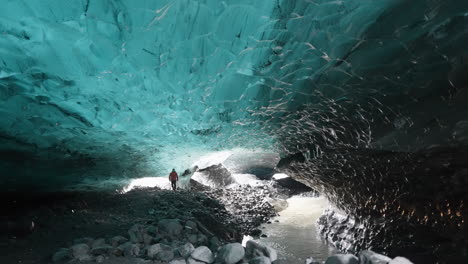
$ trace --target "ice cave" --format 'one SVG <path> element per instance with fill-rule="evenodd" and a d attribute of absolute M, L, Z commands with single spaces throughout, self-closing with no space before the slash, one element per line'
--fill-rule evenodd
<path fill-rule="evenodd" d="M 211 264 L 348 264 L 467 263 L 468 253 L 468 154 L 468 0 L 59 0 L 0 0 L 0 201 L 0 263 Z"/>

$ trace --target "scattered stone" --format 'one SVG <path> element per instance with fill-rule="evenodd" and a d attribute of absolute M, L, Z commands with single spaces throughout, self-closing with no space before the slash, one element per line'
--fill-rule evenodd
<path fill-rule="evenodd" d="M 215 236 L 213 237 L 209 240 L 209 248 L 213 251 L 217 250 L 222 244 L 218 237 Z"/>
<path fill-rule="evenodd" d="M 190 256 L 193 251 L 195 250 L 194 246 L 191 243 L 187 243 L 177 248 L 177 250 L 180 256 L 184 258 L 184 259 Z"/>
<path fill-rule="evenodd" d="M 71 257 L 71 253 L 69 249 L 65 248 L 61 248 L 60 250 L 55 253 L 52 257 L 52 261 L 54 262 L 58 262 L 67 260 Z"/>
<path fill-rule="evenodd" d="M 156 244 L 151 246 L 147 249 L 147 255 L 150 259 L 154 259 L 158 253 L 162 251 L 161 245 L 160 244 Z"/>
<path fill-rule="evenodd" d="M 145 245 L 149 245 L 152 244 L 153 240 L 153 237 L 150 235 L 145 233 L 144 235 L 143 233 L 143 241 Z"/>
<path fill-rule="evenodd" d="M 75 259 L 77 259 L 81 261 L 85 260 L 89 260 L 91 257 L 89 254 L 90 248 L 87 244 L 83 243 L 79 244 L 77 244 L 71 247 L 72 255 Z"/>
<path fill-rule="evenodd" d="M 206 264 L 206 263 L 199 261 L 196 260 L 191 257 L 190 256 L 187 260 L 187 264 Z"/>
<path fill-rule="evenodd" d="M 98 239 L 94 240 L 91 244 L 91 248 L 95 248 L 106 245 L 105 239 L 103 238 Z"/>
<path fill-rule="evenodd" d="M 128 239 L 122 236 L 116 236 L 112 237 L 109 241 L 111 246 L 116 247 L 128 241 Z"/>
<path fill-rule="evenodd" d="M 123 256 L 127 257 L 132 256 L 139 256 L 140 250 L 139 246 L 130 242 L 126 242 L 118 247 L 123 252 Z"/>
<path fill-rule="evenodd" d="M 234 264 L 240 261 L 244 257 L 245 253 L 245 251 L 242 245 L 238 243 L 229 243 L 231 244 L 227 244 L 220 248 L 217 255 L 216 260 L 223 263 L 230 264 Z"/>
<path fill-rule="evenodd" d="M 328 257 L 324 264 L 359 264 L 359 261 L 357 257 L 351 254 L 338 254 Z"/>
<path fill-rule="evenodd" d="M 171 261 L 170 260 L 169 264 L 186 264 L 186 263 L 185 259 L 175 259 Z"/>
<path fill-rule="evenodd" d="M 196 244 L 198 240 L 198 236 L 195 234 L 188 234 L 187 237 L 188 241 L 193 244 Z"/>
<path fill-rule="evenodd" d="M 109 245 L 105 244 L 104 245 L 95 247 L 91 249 L 91 254 L 96 256 L 99 255 L 105 254 L 113 250 L 113 247 Z"/>
<path fill-rule="evenodd" d="M 135 224 L 128 230 L 129 238 L 130 236 L 130 241 L 134 243 L 142 243 L 144 242 L 143 235 L 144 231 L 144 227 L 143 226 L 139 224 Z"/>
<path fill-rule="evenodd" d="M 271 260 L 267 257 L 263 256 L 259 256 L 254 258 L 249 261 L 249 264 L 271 264 Z"/>
<path fill-rule="evenodd" d="M 363 264 L 386 264 L 392 260 L 392 259 L 388 257 L 374 252 L 369 250 L 364 250 L 359 253 L 358 256 L 360 262 L 358 263 Z"/>
<path fill-rule="evenodd" d="M 162 261 L 167 262 L 171 261 L 174 257 L 174 253 L 172 248 L 169 246 L 165 245 L 161 245 L 161 250 L 156 257 Z"/>
<path fill-rule="evenodd" d="M 193 259 L 207 263 L 212 263 L 214 260 L 213 254 L 209 248 L 205 246 L 201 246 L 197 248 L 191 253 L 191 256 Z"/>
<path fill-rule="evenodd" d="M 105 259 L 104 256 L 100 255 L 101 256 L 97 256 L 96 259 L 96 263 L 103 263 Z"/>
<path fill-rule="evenodd" d="M 248 240 L 246 244 L 246 257 L 251 258 L 259 256 L 264 256 L 268 257 L 271 261 L 275 261 L 277 258 L 277 253 L 275 250 L 268 246 L 262 245 L 252 240 Z"/>
<path fill-rule="evenodd" d="M 158 227 L 159 231 L 173 236 L 177 236 L 181 235 L 182 229 L 183 231 L 183 227 L 180 223 L 178 219 L 163 219 L 158 222 Z"/>

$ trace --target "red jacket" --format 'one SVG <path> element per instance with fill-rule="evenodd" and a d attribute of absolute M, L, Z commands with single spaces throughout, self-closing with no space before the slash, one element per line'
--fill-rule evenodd
<path fill-rule="evenodd" d="M 169 180 L 172 181 L 178 181 L 178 174 L 174 171 L 170 173 L 169 176 Z"/>

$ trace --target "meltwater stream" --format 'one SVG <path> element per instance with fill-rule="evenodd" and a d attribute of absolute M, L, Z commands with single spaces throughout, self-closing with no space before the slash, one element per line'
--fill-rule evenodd
<path fill-rule="evenodd" d="M 281 211 L 279 216 L 273 219 L 271 224 L 265 224 L 261 227 L 264 227 L 263 232 L 269 237 L 263 238 L 257 241 L 272 247 L 278 251 L 279 264 L 289 264 L 304 263 L 308 257 L 312 257 L 318 261 L 324 261 L 329 256 L 338 251 L 321 239 L 315 224 L 317 220 L 323 212 L 324 209 L 328 207 L 328 201 L 323 197 L 314 198 L 308 197 L 293 196 L 288 200 L 288 206 L 285 210 Z"/>

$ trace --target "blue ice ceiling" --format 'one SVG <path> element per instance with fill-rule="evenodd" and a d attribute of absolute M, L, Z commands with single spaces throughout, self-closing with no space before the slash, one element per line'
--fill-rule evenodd
<path fill-rule="evenodd" d="M 157 171 L 190 164 L 200 153 L 237 147 L 275 151 L 288 154 L 305 151 L 315 144 L 357 146 L 410 150 L 433 144 L 445 143 L 448 137 L 467 128 L 460 121 L 467 119 L 468 111 L 463 105 L 466 93 L 468 3 L 462 0 L 450 1 L 418 0 L 347 1 L 213 0 L 133 1 L 89 0 L 3 0 L 0 12 L 0 142 L 4 169 L 26 178 L 49 173 L 53 168 L 56 179 L 79 178 L 88 173 L 87 168 L 101 163 L 120 171 Z M 7 177 L 1 177 L 6 182 L 17 181 Z"/>

